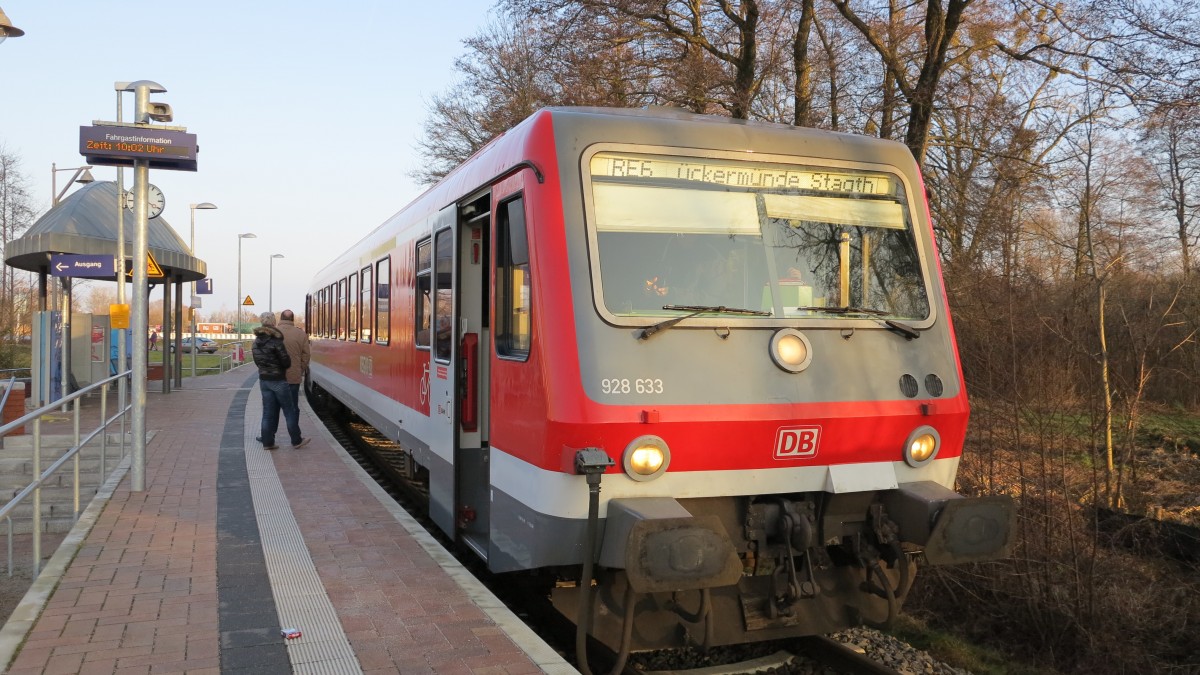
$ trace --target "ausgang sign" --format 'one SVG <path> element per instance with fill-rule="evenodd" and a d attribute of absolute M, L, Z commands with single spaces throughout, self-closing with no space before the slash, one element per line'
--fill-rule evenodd
<path fill-rule="evenodd" d="M 196 171 L 198 148 L 196 135 L 175 129 L 97 123 L 90 126 L 80 126 L 80 152 L 90 164 L 116 166 L 134 166 L 134 160 L 147 160 L 151 169 Z"/>

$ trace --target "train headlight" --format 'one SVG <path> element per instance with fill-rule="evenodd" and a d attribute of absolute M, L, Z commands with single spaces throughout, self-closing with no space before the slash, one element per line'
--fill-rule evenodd
<path fill-rule="evenodd" d="M 776 365 L 787 372 L 799 373 L 808 367 L 812 359 L 811 345 L 806 337 L 798 331 L 790 328 L 785 328 L 776 332 L 770 341 L 770 350 L 771 356 Z"/>
<path fill-rule="evenodd" d="M 904 461 L 910 466 L 916 468 L 922 466 L 932 460 L 936 455 L 940 447 L 940 436 L 935 429 L 929 426 L 923 426 L 914 430 L 907 439 L 904 451 Z"/>
<path fill-rule="evenodd" d="M 668 446 L 661 438 L 651 435 L 646 435 L 634 439 L 626 448 L 623 455 L 623 467 L 626 474 L 635 481 L 647 481 L 656 478 L 667 470 L 670 460 L 670 452 Z"/>

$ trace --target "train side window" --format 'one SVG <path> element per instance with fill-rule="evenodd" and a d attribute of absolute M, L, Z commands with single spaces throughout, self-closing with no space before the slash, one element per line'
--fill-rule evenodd
<path fill-rule="evenodd" d="M 351 341 L 357 341 L 359 337 L 358 330 L 358 311 L 357 307 L 358 299 L 358 273 L 353 273 L 348 276 L 347 297 L 348 331 L 348 339 Z"/>
<path fill-rule="evenodd" d="M 341 340 L 345 340 L 345 326 L 342 317 L 345 289 L 345 279 L 341 279 L 334 285 L 335 293 L 333 306 L 334 310 L 334 326 L 337 339 Z"/>
<path fill-rule="evenodd" d="M 383 345 L 389 344 L 390 336 L 390 258 L 383 258 L 376 263 L 376 308 L 375 328 L 376 334 L 375 343 Z"/>
<path fill-rule="evenodd" d="M 349 283 L 347 278 L 344 278 L 339 281 L 339 302 L 340 304 L 338 313 L 339 329 L 339 339 L 346 340 L 349 338 L 349 309 L 350 305 L 349 290 Z"/>
<path fill-rule="evenodd" d="M 416 332 L 414 339 L 417 348 L 428 349 L 431 345 L 430 329 L 432 320 L 432 309 L 431 296 L 432 288 L 431 243 L 428 239 L 417 244 L 416 252 L 417 260 L 416 268 L 417 272 L 415 306 L 415 315 L 414 328 Z"/>
<path fill-rule="evenodd" d="M 328 291 L 328 287 L 320 289 L 319 293 L 317 317 L 317 326 L 318 334 L 323 337 L 327 336 L 326 330 L 325 313 L 326 299 Z"/>
<path fill-rule="evenodd" d="M 326 288 L 323 316 L 326 336 L 331 339 L 336 337 L 333 324 L 333 317 L 332 308 L 334 295 L 336 288 L 336 284 L 332 284 Z"/>
<path fill-rule="evenodd" d="M 530 267 L 523 199 L 519 197 L 501 205 L 497 215 L 496 309 L 496 333 L 495 342 L 498 355 L 523 360 L 528 358 L 531 342 L 531 297 Z"/>
<path fill-rule="evenodd" d="M 361 299 L 360 306 L 360 341 L 367 343 L 371 342 L 373 313 L 372 296 L 372 268 L 368 266 L 361 269 L 360 276 L 360 295 Z"/>
<path fill-rule="evenodd" d="M 451 230 L 444 230 L 436 234 L 435 245 L 435 259 L 434 263 L 435 277 L 434 313 L 433 322 L 436 327 L 434 338 L 435 359 L 449 363 L 453 348 L 453 260 L 454 238 Z"/>

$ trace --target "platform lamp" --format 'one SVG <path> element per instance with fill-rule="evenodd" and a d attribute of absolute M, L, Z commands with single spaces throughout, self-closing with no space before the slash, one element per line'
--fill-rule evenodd
<path fill-rule="evenodd" d="M 268 311 L 273 311 L 273 263 L 274 259 L 286 257 L 282 254 L 277 253 L 270 256 L 269 273 L 269 290 Z"/>
<path fill-rule="evenodd" d="M 196 378 L 196 354 L 197 350 L 196 337 L 196 318 L 195 314 L 196 284 L 193 280 L 191 287 L 191 299 L 190 303 L 191 309 L 190 313 L 191 317 L 190 325 L 191 329 L 191 377 Z M 219 208 L 215 205 L 208 202 L 203 202 L 198 204 L 193 203 L 189 205 L 190 213 L 190 229 L 189 252 L 195 259 L 194 238 L 195 210 L 200 209 L 207 210 Z"/>
<path fill-rule="evenodd" d="M 72 183 L 88 184 L 94 182 L 94 177 L 90 174 L 91 164 L 78 167 L 59 168 L 52 162 L 52 207 L 57 206 L 69 188 Z M 54 304 L 62 303 L 62 318 L 64 325 L 64 330 L 69 327 L 70 302 L 69 293 L 71 281 L 70 277 L 62 277 L 61 286 Z M 61 192 L 57 191 L 56 179 L 57 173 L 63 171 L 75 171 Z M 65 369 L 70 367 L 69 339 L 63 339 L 62 344 L 62 361 Z M 68 378 L 64 376 L 61 380 L 61 394 L 64 400 L 68 392 Z M 0 9 L 0 27 L 7 20 Z M 67 409 L 64 403 L 64 411 Z"/>
<path fill-rule="evenodd" d="M 24 35 L 24 31 L 12 25 L 2 8 L 0 8 L 0 43 L 9 37 L 19 37 Z"/>
<path fill-rule="evenodd" d="M 72 183 L 86 184 L 94 182 L 94 178 L 90 172 L 92 165 L 86 165 L 79 167 L 57 168 L 55 163 L 52 163 L 52 206 L 57 206 Z M 56 182 L 56 176 L 59 171 L 75 171 L 61 192 L 57 191 Z"/>
<path fill-rule="evenodd" d="M 237 306 L 236 317 L 237 323 L 236 328 L 239 342 L 241 338 L 241 317 L 242 295 L 241 283 L 242 277 L 242 258 L 241 254 L 242 244 L 242 239 L 249 238 L 256 238 L 256 235 L 252 233 L 242 233 L 238 235 L 239 239 L 238 246 L 238 271 L 237 294 Z"/>

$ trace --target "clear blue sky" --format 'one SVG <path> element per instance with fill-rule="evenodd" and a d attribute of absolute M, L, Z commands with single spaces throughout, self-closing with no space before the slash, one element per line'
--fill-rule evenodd
<path fill-rule="evenodd" d="M 238 233 L 253 232 L 258 238 L 242 240 L 242 292 L 256 303 L 245 311 L 267 310 L 271 254 L 285 255 L 274 261 L 273 307 L 303 311 L 304 290 L 311 275 L 419 194 L 422 189 L 407 175 L 419 162 L 415 148 L 429 100 L 454 82 L 453 61 L 464 53 L 462 42 L 490 20 L 493 0 L 308 2 L 276 0 L 136 3 L 110 1 L 0 0 L 0 7 L 26 35 L 0 43 L 0 145 L 21 159 L 39 215 L 51 206 L 51 165 L 75 167 L 85 163 L 78 152 L 78 126 L 116 118 L 115 81 L 153 80 L 169 90 L 150 98 L 173 106 L 174 122 L 199 137 L 198 172 L 151 170 L 150 180 L 166 194 L 164 217 L 186 242 L 189 237 L 190 203 L 213 202 L 219 209 L 196 212 L 196 255 L 207 263 L 215 294 L 205 297 L 200 314 L 236 306 Z M 115 180 L 116 169 L 102 166 L 92 170 L 97 180 Z M 124 121 L 132 120 L 133 95 L 124 94 Z M 59 190 L 72 173 L 59 172 Z M 132 185 L 132 171 L 125 170 L 127 187 Z"/>

